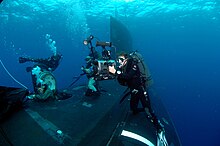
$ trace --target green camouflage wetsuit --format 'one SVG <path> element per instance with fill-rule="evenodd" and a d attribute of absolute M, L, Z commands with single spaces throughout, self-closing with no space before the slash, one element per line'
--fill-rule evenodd
<path fill-rule="evenodd" d="M 88 61 L 85 68 L 82 68 L 82 69 L 86 74 L 89 81 L 88 82 L 88 90 L 87 90 L 85 95 L 88 96 L 96 95 L 99 96 L 100 94 L 98 88 L 98 83 L 95 77 L 95 76 L 98 71 L 97 65 L 97 61 L 90 59 L 92 60 Z"/>

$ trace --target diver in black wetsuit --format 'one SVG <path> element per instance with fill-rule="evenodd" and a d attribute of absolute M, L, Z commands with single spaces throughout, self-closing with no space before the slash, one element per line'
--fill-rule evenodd
<path fill-rule="evenodd" d="M 148 117 L 154 125 L 157 130 L 158 134 L 159 133 L 164 130 L 163 126 L 159 121 L 152 109 L 148 92 L 146 88 L 146 84 L 147 80 L 146 78 L 141 76 L 141 70 L 139 66 L 138 67 L 138 62 L 134 61 L 132 57 L 126 53 L 121 53 L 118 58 L 119 65 L 120 63 L 119 69 L 116 70 L 115 68 L 110 66 L 109 69 L 110 72 L 117 75 L 117 79 L 120 84 L 129 87 L 131 96 L 130 103 L 130 107 L 133 112 L 133 114 L 136 114 L 140 112 L 146 112 Z M 138 104 L 140 100 L 143 107 L 144 108 L 138 108 Z"/>

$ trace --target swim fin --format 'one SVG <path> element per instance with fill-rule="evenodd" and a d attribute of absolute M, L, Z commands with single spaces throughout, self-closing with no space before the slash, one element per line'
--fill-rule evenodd
<path fill-rule="evenodd" d="M 159 132 L 157 136 L 157 146 L 168 146 L 168 143 L 165 136 L 165 131 L 163 130 Z"/>

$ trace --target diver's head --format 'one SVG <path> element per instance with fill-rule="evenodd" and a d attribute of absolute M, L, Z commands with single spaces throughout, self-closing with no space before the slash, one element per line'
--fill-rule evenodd
<path fill-rule="evenodd" d="M 122 52 L 118 55 L 117 60 L 117 62 L 121 65 L 118 67 L 120 67 L 124 66 L 127 62 L 128 58 L 128 54 L 126 52 Z"/>
<path fill-rule="evenodd" d="M 86 56 L 85 60 L 88 64 L 91 60 L 92 62 L 92 57 L 90 56 Z"/>

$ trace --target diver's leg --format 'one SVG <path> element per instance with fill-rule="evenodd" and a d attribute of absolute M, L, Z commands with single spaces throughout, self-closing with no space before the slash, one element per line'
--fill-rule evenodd
<path fill-rule="evenodd" d="M 88 96 L 100 96 L 100 92 L 98 92 L 97 88 L 95 86 L 96 82 L 94 78 L 95 77 L 91 77 L 90 79 L 89 77 L 88 88 L 88 89 L 85 95 Z"/>
<path fill-rule="evenodd" d="M 138 108 L 137 110 L 139 98 L 137 92 L 139 91 L 135 91 L 135 89 L 134 89 L 132 90 L 131 91 L 131 96 L 130 103 L 130 107 L 133 112 L 133 114 L 137 114 L 138 112 Z"/>
<path fill-rule="evenodd" d="M 150 100 L 149 94 L 143 87 L 143 95 L 145 95 L 140 97 L 140 98 L 142 105 L 143 106 L 148 117 L 154 125 L 158 132 L 159 131 L 164 130 L 164 126 L 162 125 L 157 117 L 153 111 Z"/>
<path fill-rule="evenodd" d="M 146 112 L 148 117 L 154 125 L 157 131 L 157 145 L 169 146 L 168 145 L 168 143 L 165 136 L 165 132 L 164 125 L 162 125 L 162 124 L 153 111 L 150 100 L 149 94 L 145 88 L 142 88 L 143 94 L 141 94 L 145 96 L 140 96 L 140 98 L 143 108 L 144 106 L 145 112 Z"/>
<path fill-rule="evenodd" d="M 98 91 L 97 90 L 95 86 L 94 87 L 95 83 L 94 77 L 90 77 L 92 78 L 89 78 L 88 87 L 90 89 L 94 92 Z"/>
<path fill-rule="evenodd" d="M 152 118 L 153 116 L 153 110 L 152 110 L 149 96 L 148 92 L 143 88 L 144 89 L 140 89 L 142 90 L 140 91 L 142 95 L 140 96 L 140 100 L 142 105 L 145 110 L 145 111 L 147 114 L 148 118 Z"/>

